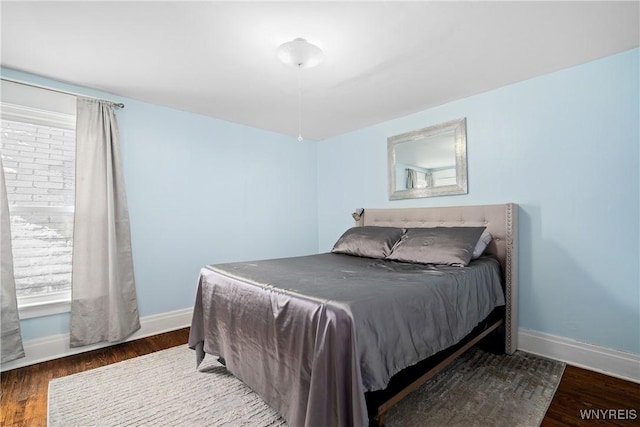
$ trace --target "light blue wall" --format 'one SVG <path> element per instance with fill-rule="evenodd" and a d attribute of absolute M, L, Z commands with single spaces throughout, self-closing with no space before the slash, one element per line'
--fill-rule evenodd
<path fill-rule="evenodd" d="M 327 251 L 344 230 L 353 224 L 350 214 L 355 208 L 411 207 L 483 204 L 514 202 L 520 206 L 519 236 L 520 240 L 520 327 L 640 354 L 639 199 L 639 114 L 639 49 L 634 49 L 617 55 L 464 99 L 327 140 L 318 145 L 318 173 L 319 251 Z M 469 195 L 389 202 L 387 194 L 386 137 L 461 117 L 467 117 Z"/>
<path fill-rule="evenodd" d="M 130 215 L 135 275 L 141 317 L 191 307 L 195 300 L 196 283 L 200 267 L 210 263 L 291 256 L 314 253 L 317 249 L 316 143 L 298 143 L 295 138 L 259 130 L 210 118 L 67 85 L 10 70 L 2 69 L 3 76 L 125 102 L 125 108 L 117 112 L 120 129 L 123 164 Z M 69 316 L 65 314 L 25 320 L 21 323 L 24 340 L 68 332 Z"/>
<path fill-rule="evenodd" d="M 352 225 L 350 214 L 356 207 L 416 207 L 514 202 L 520 205 L 520 327 L 640 354 L 640 211 L 639 49 L 634 50 L 485 93 L 324 141 L 300 144 L 293 138 L 123 98 L 127 108 L 118 112 L 121 131 L 124 167 L 131 218 L 134 259 L 141 316 L 192 307 L 198 269 L 206 263 L 299 255 L 328 250 L 346 228 Z M 469 195 L 389 202 L 387 194 L 386 137 L 461 117 L 467 117 Z M 22 321 L 24 340 L 68 332 L 68 315 L 60 315 Z M 2 69 L 5 76 L 98 96 L 109 95 Z"/>

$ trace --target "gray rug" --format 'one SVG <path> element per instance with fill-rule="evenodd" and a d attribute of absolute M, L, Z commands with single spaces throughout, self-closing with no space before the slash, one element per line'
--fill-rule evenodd
<path fill-rule="evenodd" d="M 244 426 L 259 427 L 286 426 L 285 422 L 254 393 L 231 375 L 212 356 L 207 356 L 198 370 L 194 369 L 196 355 L 184 345 L 88 371 L 52 380 L 49 385 L 48 426 L 78 426 Z M 496 356 L 472 349 L 435 377 L 391 409 L 384 423 L 389 427 L 412 426 L 538 426 L 545 414 L 564 370 L 564 364 L 520 352 L 512 356 Z"/>

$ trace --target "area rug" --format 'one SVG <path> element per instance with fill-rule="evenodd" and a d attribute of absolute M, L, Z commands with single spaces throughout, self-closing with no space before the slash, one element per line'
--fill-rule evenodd
<path fill-rule="evenodd" d="M 69 427 L 78 426 L 219 426 L 274 427 L 288 425 L 281 417 L 240 381 L 236 379 L 213 357 L 207 356 L 199 368 L 195 369 L 195 353 L 184 345 L 50 381 L 48 400 L 48 425 Z M 391 409 L 385 420 L 386 427 L 449 426 L 538 426 L 544 416 L 562 376 L 565 364 L 520 352 L 510 356 L 496 356 L 474 348 L 462 356 L 446 369 Z"/>

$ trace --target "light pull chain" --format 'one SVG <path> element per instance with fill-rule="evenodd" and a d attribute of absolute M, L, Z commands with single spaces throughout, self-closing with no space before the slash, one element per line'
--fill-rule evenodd
<path fill-rule="evenodd" d="M 321 49 L 302 38 L 297 38 L 291 41 L 282 44 L 278 47 L 277 54 L 278 57 L 284 64 L 298 67 L 298 141 L 303 141 L 302 130 L 302 96 L 301 73 L 302 67 L 307 68 L 316 66 L 321 62 L 323 53 Z"/>
<path fill-rule="evenodd" d="M 298 141 L 302 142 L 303 140 L 302 133 L 301 128 L 302 130 L 302 105 L 301 82 L 301 67 L 302 63 L 298 64 L 298 123 L 298 131 L 299 129 Z"/>

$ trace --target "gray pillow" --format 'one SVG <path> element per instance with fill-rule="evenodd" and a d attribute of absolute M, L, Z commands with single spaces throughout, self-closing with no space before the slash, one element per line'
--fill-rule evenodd
<path fill-rule="evenodd" d="M 404 228 L 390 227 L 365 226 L 361 227 L 354 227 L 346 231 L 339 239 L 334 246 L 331 252 L 371 258 L 385 258 L 391 253 L 393 248 L 401 238 L 404 232 Z"/>
<path fill-rule="evenodd" d="M 482 233 L 486 227 L 436 227 L 432 228 L 413 228 L 407 229 L 401 240 L 387 259 L 406 262 L 425 264 L 438 264 L 460 266 L 465 266 L 469 264 L 475 247 Z"/>

